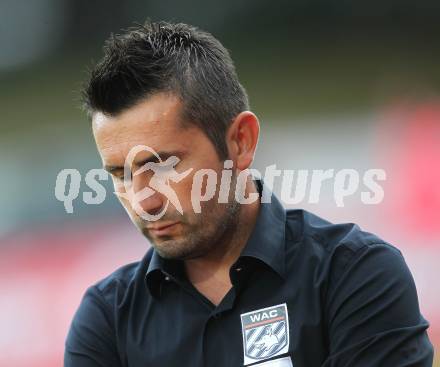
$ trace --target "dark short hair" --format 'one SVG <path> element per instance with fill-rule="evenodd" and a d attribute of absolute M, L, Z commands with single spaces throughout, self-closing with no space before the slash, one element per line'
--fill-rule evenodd
<path fill-rule="evenodd" d="M 182 23 L 174 24 L 166 22 L 146 22 L 145 24 L 133 27 L 118 35 L 113 35 L 105 42 L 103 58 L 92 68 L 89 79 L 83 91 L 85 109 L 90 115 L 98 111 L 111 116 L 116 115 L 155 93 L 162 92 L 172 92 L 183 101 L 183 109 L 182 124 L 196 124 L 212 142 L 220 158 L 224 159 L 228 156 L 225 138 L 227 129 L 234 118 L 241 112 L 249 109 L 248 97 L 237 76 L 233 62 L 228 52 L 219 41 L 210 34 L 195 27 Z"/>

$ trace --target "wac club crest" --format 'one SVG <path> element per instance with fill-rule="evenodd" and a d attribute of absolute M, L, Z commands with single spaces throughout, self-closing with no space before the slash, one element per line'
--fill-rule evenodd
<path fill-rule="evenodd" d="M 289 328 L 287 307 L 286 304 L 279 305 L 253 311 L 247 313 L 241 314 L 242 334 L 243 338 L 244 360 L 244 365 L 246 365 L 270 358 L 287 352 L 289 347 Z"/>

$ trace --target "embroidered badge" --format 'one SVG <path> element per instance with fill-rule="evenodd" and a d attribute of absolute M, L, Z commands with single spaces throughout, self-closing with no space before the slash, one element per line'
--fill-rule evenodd
<path fill-rule="evenodd" d="M 287 308 L 286 304 L 279 305 L 266 308 L 241 314 L 241 319 L 243 340 L 244 358 L 244 365 L 246 365 L 276 356 L 287 352 L 289 347 L 289 328 Z"/>

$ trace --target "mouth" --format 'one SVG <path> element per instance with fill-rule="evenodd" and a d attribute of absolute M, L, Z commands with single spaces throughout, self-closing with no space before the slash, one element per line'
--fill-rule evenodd
<path fill-rule="evenodd" d="M 164 223 L 147 226 L 148 231 L 153 234 L 157 236 L 170 234 L 175 228 L 178 223 L 179 225 L 179 222 L 166 222 L 168 223 Z"/>

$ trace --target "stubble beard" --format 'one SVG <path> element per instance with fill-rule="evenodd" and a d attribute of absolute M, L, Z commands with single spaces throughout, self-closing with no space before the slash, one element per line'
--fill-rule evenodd
<path fill-rule="evenodd" d="M 143 233 L 160 256 L 166 259 L 181 260 L 187 260 L 202 257 L 207 255 L 219 246 L 227 247 L 234 235 L 238 230 L 241 208 L 241 204 L 236 201 L 233 194 L 236 182 L 236 177 L 232 177 L 231 191 L 228 203 L 218 203 L 215 197 L 202 205 L 200 213 L 192 213 L 190 217 L 184 213 L 182 216 L 179 212 L 172 218 L 169 217 L 166 219 L 180 221 L 182 226 L 182 233 L 178 236 L 162 236 L 159 240 L 152 237 L 148 230 L 142 230 Z"/>

